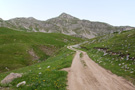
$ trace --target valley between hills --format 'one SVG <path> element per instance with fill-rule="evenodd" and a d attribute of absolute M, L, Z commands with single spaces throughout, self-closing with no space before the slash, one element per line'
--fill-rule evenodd
<path fill-rule="evenodd" d="M 37 20 L 31 17 L 29 18 L 17 18 L 6 20 L 0 19 L 0 82 L 0 90 L 67 90 L 65 89 L 72 90 L 125 90 L 134 90 L 135 88 L 135 28 L 128 26 L 113 26 L 106 23 L 100 22 L 94 22 L 87 20 L 82 20 L 65 13 L 63 13 L 57 17 L 43 21 Z M 19 74 L 19 77 L 13 78 L 12 74 L 17 75 Z M 8 76 L 9 74 L 9 78 L 5 78 Z"/>

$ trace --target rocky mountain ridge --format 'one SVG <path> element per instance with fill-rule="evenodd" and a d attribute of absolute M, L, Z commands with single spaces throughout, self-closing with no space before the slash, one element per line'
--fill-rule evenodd
<path fill-rule="evenodd" d="M 54 33 L 63 33 L 63 34 L 76 36 L 88 38 L 94 38 L 95 36 L 107 34 L 115 32 L 121 32 L 121 31 L 133 29 L 135 27 L 126 26 L 122 26 L 118 27 L 110 25 L 106 23 L 100 22 L 94 22 L 87 20 L 81 20 L 68 14 L 64 13 L 63 13 L 57 17 L 43 21 L 38 20 L 32 17 L 26 18 L 15 18 L 8 20 L 5 21 L 5 20 L 0 19 L 0 27 L 6 27 L 18 30 L 21 30 L 31 32 L 37 32 Z"/>

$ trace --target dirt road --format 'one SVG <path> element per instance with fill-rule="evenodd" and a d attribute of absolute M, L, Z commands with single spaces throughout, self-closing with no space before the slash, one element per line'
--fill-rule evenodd
<path fill-rule="evenodd" d="M 71 90 L 135 90 L 135 86 L 129 82 L 122 78 L 117 76 L 106 70 L 97 64 L 88 57 L 87 53 L 79 50 L 77 50 L 73 48 L 72 47 L 72 46 L 67 47 L 72 50 L 75 50 L 76 52 L 76 54 L 74 58 L 70 69 L 67 69 L 68 73 L 68 88 L 66 89 Z M 82 53 L 82 57 L 80 57 L 80 53 Z"/>

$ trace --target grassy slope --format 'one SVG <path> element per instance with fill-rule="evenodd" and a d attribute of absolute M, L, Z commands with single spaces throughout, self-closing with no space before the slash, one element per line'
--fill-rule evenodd
<path fill-rule="evenodd" d="M 61 49 L 60 50 L 58 54 L 57 52 L 57 55 L 53 57 L 51 57 L 45 61 L 29 66 L 16 70 L 11 71 L 17 73 L 23 73 L 23 77 L 16 79 L 11 83 L 6 85 L 0 85 L 0 86 L 5 87 L 10 87 L 11 89 L 12 90 L 66 90 L 67 74 L 67 72 L 65 71 L 60 71 L 60 69 L 68 67 L 70 67 L 72 62 L 74 52 L 70 50 L 69 50 L 65 47 Z M 19 82 L 23 82 L 21 81 L 26 81 L 26 85 L 18 88 L 16 86 Z M 0 81 L 7 75 L 11 72 L 7 72 L 5 73 L 0 74 Z M 46 67 L 50 66 L 50 68 L 48 68 Z"/>
<path fill-rule="evenodd" d="M 61 34 L 52 33 L 48 33 L 32 32 L 24 32 L 16 31 L 11 29 L 5 28 L 1 28 L 0 26 L 0 72 L 8 71 L 5 69 L 6 67 L 11 70 L 22 67 L 30 65 L 38 61 L 32 61 L 32 57 L 33 58 L 29 53 L 29 52 L 32 48 L 36 54 L 39 58 L 40 61 L 42 61 L 48 58 L 51 55 L 47 55 L 40 47 L 47 46 L 45 47 L 51 48 L 55 51 L 54 52 L 56 51 L 65 45 L 67 45 L 71 43 L 77 43 L 81 41 L 81 39 L 65 35 Z"/>
<path fill-rule="evenodd" d="M 129 56 L 130 58 L 134 58 L 135 56 L 135 30 L 133 30 L 129 31 L 123 32 L 119 34 L 117 33 L 104 36 L 96 38 L 90 40 L 89 43 L 82 45 L 83 50 L 87 51 L 90 57 L 96 62 L 100 65 L 107 69 L 111 70 L 114 73 L 120 76 L 122 76 L 128 80 L 129 80 L 133 83 L 135 84 L 135 60 L 127 59 L 125 55 L 123 59 L 118 55 L 109 55 L 111 54 L 104 55 L 103 51 L 99 51 L 96 49 L 94 49 L 94 47 L 107 48 L 109 49 L 107 51 L 117 52 L 121 52 L 123 55 L 130 54 Z"/>

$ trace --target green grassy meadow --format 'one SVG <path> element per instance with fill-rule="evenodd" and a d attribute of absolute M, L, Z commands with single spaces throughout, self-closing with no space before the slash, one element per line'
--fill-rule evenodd
<path fill-rule="evenodd" d="M 74 37 L 66 35 L 54 33 L 29 32 L 21 31 L 16 31 L 11 29 L 5 28 L 0 28 L 0 81 L 3 80 L 5 76 L 12 72 L 17 73 L 23 73 L 23 76 L 14 80 L 10 83 L 4 85 L 0 84 L 0 87 L 5 88 L 11 88 L 8 90 L 66 90 L 67 76 L 67 72 L 65 71 L 61 71 L 61 69 L 66 68 L 71 66 L 72 60 L 74 56 L 75 52 L 68 49 L 67 48 L 66 46 L 69 45 L 83 42 L 84 40 Z M 81 46 L 81 50 L 82 50 L 86 51 L 92 60 L 93 60 L 100 65 L 108 70 L 112 71 L 111 72 L 123 77 L 135 84 L 135 34 L 135 30 L 132 30 L 128 31 L 124 31 L 120 33 L 115 33 L 102 36 L 91 39 L 86 43 L 82 45 Z M 21 81 L 26 81 L 26 85 L 18 87 L 17 89 L 16 85 L 20 82 L 23 82 Z M 100 50 L 98 49 L 104 49 L 107 51 Z M 81 52 L 80 57 L 82 57 L 82 53 Z M 34 53 L 34 56 L 30 55 Z M 5 69 L 8 68 L 9 70 Z M 111 54 L 114 53 L 116 54 Z"/>
<path fill-rule="evenodd" d="M 75 52 L 74 52 L 70 50 L 65 47 L 61 49 L 60 48 L 59 53 L 56 54 L 56 56 L 48 58 L 47 60 L 40 63 L 37 63 L 33 65 L 25 67 L 15 70 L 8 72 L 7 72 L 0 74 L 0 81 L 7 75 L 11 72 L 18 73 L 23 73 L 23 77 L 16 79 L 12 82 L 6 85 L 0 85 L 0 86 L 4 88 L 9 87 L 10 87 L 11 90 L 66 90 L 67 74 L 67 72 L 65 71 L 61 71 L 61 69 L 68 67 L 70 67 L 72 62 L 73 57 Z M 18 89 L 16 86 L 19 82 L 23 82 L 21 81 L 26 81 L 26 85 L 22 86 L 21 85 Z"/>
<path fill-rule="evenodd" d="M 0 27 L 0 73 L 12 70 L 23 67 L 28 66 L 34 64 L 38 62 L 41 62 L 49 58 L 49 57 L 54 55 L 54 53 L 58 51 L 58 50 L 66 45 L 77 43 L 78 43 L 84 40 L 81 39 L 70 36 L 61 34 L 53 33 L 46 33 L 36 32 L 32 32 L 16 31 L 11 29 Z"/>
<path fill-rule="evenodd" d="M 111 71 L 111 72 L 123 77 L 130 81 L 134 84 L 135 84 L 135 30 L 129 30 L 131 31 L 126 31 L 119 33 L 115 33 L 99 37 L 89 40 L 89 42 L 81 46 L 81 49 L 87 52 L 90 57 L 90 58 L 103 67 Z M 100 49 L 99 48 L 104 49 L 107 51 L 99 50 Z M 110 54 L 110 52 L 113 53 L 117 53 L 115 54 Z M 97 47 L 98 49 L 96 49 Z"/>

